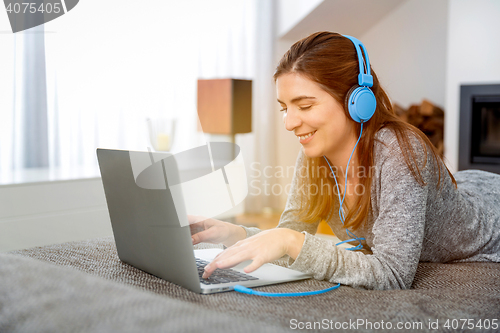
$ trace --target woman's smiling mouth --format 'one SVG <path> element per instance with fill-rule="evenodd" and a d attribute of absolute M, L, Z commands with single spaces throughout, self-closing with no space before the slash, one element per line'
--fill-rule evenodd
<path fill-rule="evenodd" d="M 298 139 L 299 137 L 299 141 L 301 144 L 305 144 L 311 141 L 313 137 L 316 132 L 316 129 L 315 131 L 307 133 L 303 135 L 297 135 Z"/>

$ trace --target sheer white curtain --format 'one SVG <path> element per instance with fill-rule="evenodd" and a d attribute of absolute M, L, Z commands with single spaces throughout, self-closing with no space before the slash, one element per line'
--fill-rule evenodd
<path fill-rule="evenodd" d="M 49 112 L 51 140 L 50 165 L 68 166 L 94 164 L 96 146 L 145 150 L 149 145 L 145 118 L 171 115 L 178 117 L 178 125 L 173 150 L 178 151 L 204 143 L 204 138 L 196 132 L 196 86 L 198 78 L 235 77 L 253 78 L 253 53 L 255 14 L 255 2 L 220 0 L 207 2 L 199 0 L 167 2 L 155 0 L 142 3 L 127 1 L 83 1 L 65 17 L 46 24 L 46 30 L 54 30 L 55 34 L 47 34 L 46 41 Z M 62 19 L 72 20 L 70 24 Z"/>
<path fill-rule="evenodd" d="M 10 26 L 7 19 L 0 21 L 0 74 L 0 131 L 0 171 L 9 170 L 25 167 L 48 167 L 47 101 L 44 49 L 44 31 L 43 26 L 34 27 L 28 32 L 15 35 L 9 32 Z"/>
<path fill-rule="evenodd" d="M 0 30 L 4 32 L 0 36 L 0 45 L 1 45 L 0 60 L 0 92 L 0 170 L 13 168 L 13 162 L 12 160 L 14 147 L 13 140 L 15 122 L 14 121 L 14 106 L 15 86 L 14 81 L 15 65 L 15 35 L 11 34 L 5 32 L 10 30 L 10 25 L 6 14 L 4 18 L 0 20 Z"/>

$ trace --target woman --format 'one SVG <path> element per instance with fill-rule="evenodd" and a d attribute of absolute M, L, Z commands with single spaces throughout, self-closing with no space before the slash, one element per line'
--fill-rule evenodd
<path fill-rule="evenodd" d="M 376 101 L 373 116 L 366 122 L 353 120 L 346 101 L 358 81 L 359 73 L 370 74 L 366 50 L 362 53 L 353 46 L 353 41 L 336 33 L 318 32 L 294 44 L 281 60 L 274 75 L 278 99 L 284 114 L 285 127 L 299 138 L 302 148 L 298 157 L 289 197 L 277 228 L 264 231 L 254 228 L 248 228 L 212 219 L 191 224 L 193 244 L 201 242 L 223 243 L 227 248 L 206 267 L 204 277 L 208 277 L 216 268 L 227 268 L 249 259 L 254 261 L 244 269 L 248 273 L 267 263 L 288 254 L 288 267 L 311 274 L 317 279 L 368 289 L 403 289 L 411 287 L 419 261 L 443 262 L 460 261 L 489 261 L 500 262 L 500 175 L 475 170 L 458 172 L 453 176 L 446 167 L 427 137 L 417 129 L 396 117 L 390 101 L 373 72 L 371 89 Z M 321 219 L 326 221 L 339 239 L 355 239 L 354 245 L 363 246 L 363 252 L 346 250 L 330 241 L 313 236 Z"/>

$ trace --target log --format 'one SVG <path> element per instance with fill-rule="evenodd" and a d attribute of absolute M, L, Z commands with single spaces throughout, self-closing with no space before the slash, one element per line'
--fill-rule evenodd
<path fill-rule="evenodd" d="M 444 151 L 444 110 L 434 104 L 428 100 L 424 99 L 419 105 L 412 105 L 407 109 L 405 109 L 396 103 L 394 103 L 394 111 L 397 116 L 404 121 L 416 127 L 424 133 L 435 147 L 439 154 L 443 157 Z"/>

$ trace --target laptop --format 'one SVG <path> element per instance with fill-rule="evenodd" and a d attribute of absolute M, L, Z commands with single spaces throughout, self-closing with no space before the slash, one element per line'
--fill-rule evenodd
<path fill-rule="evenodd" d="M 183 170 L 179 169 L 172 154 L 160 152 L 146 152 L 102 149 L 96 151 L 117 250 L 120 260 L 146 272 L 200 294 L 207 294 L 230 291 L 237 285 L 248 287 L 262 286 L 311 278 L 311 275 L 268 263 L 250 274 L 246 274 L 243 270 L 251 261 L 244 262 L 230 269 L 218 269 L 207 279 L 202 279 L 203 267 L 212 260 L 222 249 L 195 250 L 191 238 L 190 228 L 187 222 L 187 215 L 182 217 L 182 199 L 168 187 L 169 183 L 179 183 L 182 179 Z M 143 177 L 152 170 L 162 178 Z"/>

